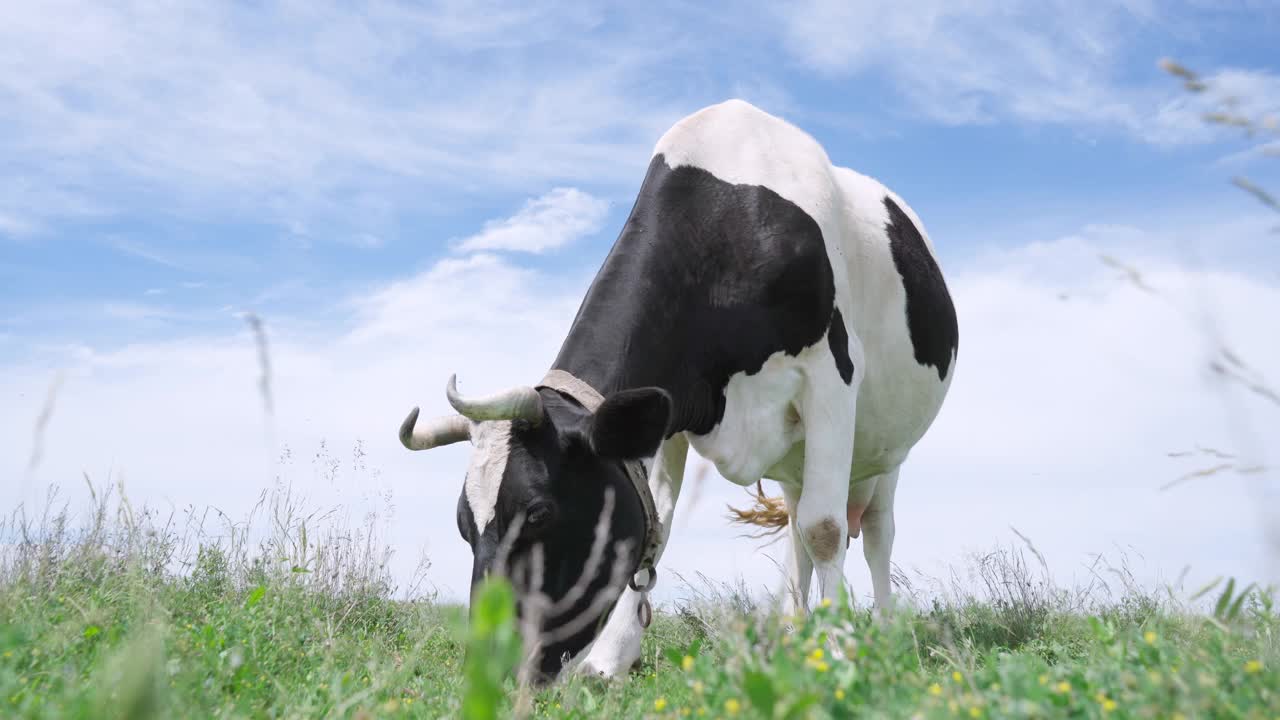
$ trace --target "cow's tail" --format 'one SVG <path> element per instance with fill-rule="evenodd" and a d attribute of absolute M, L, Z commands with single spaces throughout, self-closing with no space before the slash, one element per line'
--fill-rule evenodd
<path fill-rule="evenodd" d="M 728 505 L 730 521 L 737 524 L 754 526 L 762 528 L 761 532 L 752 536 L 757 538 L 778 533 L 789 524 L 789 516 L 783 497 L 766 497 L 763 491 L 762 484 L 758 481 L 753 505 L 747 509 L 741 509 Z"/>

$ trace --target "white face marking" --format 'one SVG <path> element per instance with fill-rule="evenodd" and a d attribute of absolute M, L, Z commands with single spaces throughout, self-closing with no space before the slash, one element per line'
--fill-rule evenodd
<path fill-rule="evenodd" d="M 495 515 L 500 485 L 508 460 L 512 422 L 508 421 L 491 421 L 477 424 L 473 427 L 472 440 L 475 448 L 466 474 L 464 491 L 477 528 L 477 536 L 482 534 Z"/>

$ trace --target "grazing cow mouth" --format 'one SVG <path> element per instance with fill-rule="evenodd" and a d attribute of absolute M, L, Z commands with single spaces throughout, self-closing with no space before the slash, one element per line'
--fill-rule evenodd
<path fill-rule="evenodd" d="M 533 588 L 530 569 L 538 564 L 535 550 L 514 561 L 510 579 L 516 594 L 516 616 L 525 654 L 521 673 L 535 685 L 544 686 L 553 682 L 573 660 L 589 648 L 612 613 L 628 584 L 627 569 L 633 566 L 626 548 L 635 545 L 634 540 L 616 543 L 623 548 L 621 552 L 611 550 L 603 554 L 596 566 L 578 574 L 567 568 L 544 571 L 545 579 L 552 587 Z"/>

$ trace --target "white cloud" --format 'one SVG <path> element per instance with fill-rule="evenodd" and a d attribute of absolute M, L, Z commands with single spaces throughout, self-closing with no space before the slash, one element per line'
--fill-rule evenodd
<path fill-rule="evenodd" d="M 107 317 L 135 322 L 175 320 L 182 315 L 168 308 L 153 304 L 124 301 L 102 303 L 102 311 Z"/>
<path fill-rule="evenodd" d="M 655 65 L 671 61 L 671 47 L 649 44 L 653 23 L 621 31 L 601 24 L 601 12 L 575 3 L 435 3 L 427 7 L 392 2 L 352 7 L 342 3 L 271 3 L 252 7 L 181 2 L 159 5 L 127 1 L 112 3 L 66 1 L 11 8 L 0 28 L 0 153 L 16 170 L 0 180 L 0 210 L 10 230 L 73 213 L 114 212 L 161 194 L 169 211 L 186 215 L 214 208 L 262 213 L 283 224 L 339 217 L 368 226 L 409 200 L 417 211 L 453 207 L 449 197 L 482 190 L 526 190 L 559 181 L 631 182 L 619 157 L 642 157 L 655 136 L 679 115 L 680 86 L 639 82 Z M 601 34 L 588 41 L 582 34 L 599 29 Z"/>
<path fill-rule="evenodd" d="M 466 238 L 457 244 L 457 249 L 463 251 L 508 250 L 538 253 L 558 249 L 600 229 L 608 211 L 608 202 L 575 188 L 556 188 L 540 197 L 528 200 L 516 214 L 506 219 L 487 222 L 479 233 Z"/>
<path fill-rule="evenodd" d="M 1280 382 L 1280 337 L 1264 331 L 1280 298 L 1276 281 L 1221 269 L 1187 270 L 1136 230 L 1101 226 L 1061 240 L 986 255 L 947 270 L 960 313 L 961 345 L 952 394 L 935 425 L 902 470 L 895 562 L 940 577 L 972 551 L 1017 541 L 1010 525 L 1032 538 L 1058 576 L 1083 578 L 1092 553 L 1128 551 L 1141 580 L 1171 579 L 1191 563 L 1188 585 L 1218 574 L 1280 579 L 1280 548 L 1267 548 L 1264 512 L 1276 507 L 1277 473 L 1264 441 L 1280 410 L 1234 386 L 1221 386 L 1206 368 L 1213 351 L 1200 324 L 1206 310 L 1228 344 L 1273 383 Z M 442 387 L 454 371 L 464 391 L 485 392 L 537 380 L 550 364 L 589 280 L 525 269 L 497 255 L 452 258 L 347 302 L 349 324 L 318 334 L 266 318 L 271 347 L 275 415 L 265 419 L 257 393 L 258 362 L 249 332 L 144 344 L 108 351 L 83 350 L 0 372 L 0 434 L 25 448 L 55 366 L 71 368 L 45 436 L 45 459 L 36 476 L 24 477 L 25 451 L 4 456 L 0 474 L 23 481 L 0 484 L 0 507 L 42 496 L 45 482 L 76 488 L 81 469 L 102 480 L 109 468 L 122 475 L 134 500 L 201 508 L 210 503 L 239 518 L 278 474 L 317 503 L 340 502 L 359 511 L 390 492 L 394 509 L 389 538 L 397 546 L 396 572 L 406 577 L 423 549 L 434 563 L 429 580 L 457 599 L 465 596 L 470 557 L 454 526 L 454 511 L 467 454 L 465 445 L 412 454 L 400 447 L 395 431 L 410 406 L 421 405 L 425 417 L 448 411 Z M 724 522 L 724 502 L 745 503 L 743 492 L 710 474 L 702 485 L 690 479 L 679 509 L 659 597 L 679 596 L 672 572 L 729 581 L 740 575 L 753 587 L 776 587 L 781 544 L 763 551 Z M 1221 475 L 1160 492 L 1159 486 L 1199 466 L 1194 459 L 1167 456 L 1199 445 L 1214 447 L 1274 468 L 1261 475 Z M 1140 290 L 1096 259 L 1104 251 L 1140 265 L 1157 296 Z M 859 596 L 868 595 L 868 578 L 856 543 L 845 568 Z M 336 477 L 316 453 L 323 442 L 340 467 Z M 363 443 L 365 471 L 348 454 L 358 440 Z M 280 462 L 280 448 L 288 445 L 292 459 Z"/>
<path fill-rule="evenodd" d="M 1219 159 L 1216 163 L 1224 167 L 1243 167 L 1259 160 L 1264 160 L 1271 163 L 1275 163 L 1275 159 L 1280 157 L 1280 139 L 1257 144 L 1245 150 L 1229 154 Z"/>
<path fill-rule="evenodd" d="M 186 264 L 173 259 L 168 254 L 160 253 L 137 241 L 117 238 L 110 242 L 111 247 L 119 252 L 176 270 L 188 270 Z"/>
<path fill-rule="evenodd" d="M 1273 124 L 1271 133 L 1277 132 L 1274 124 L 1280 110 L 1280 76 L 1268 71 L 1229 68 L 1214 72 L 1201 74 L 1200 78 L 1206 87 L 1202 92 L 1180 92 L 1160 105 L 1146 132 L 1146 140 L 1158 144 L 1170 144 L 1244 138 L 1244 129 L 1228 124 L 1206 122 L 1209 113 L 1222 114 L 1256 123 L 1270 117 Z M 1237 163 L 1245 158 L 1246 154 L 1236 153 L 1223 160 Z M 1267 146 L 1264 142 L 1246 155 L 1255 155 L 1265 153 Z"/>
<path fill-rule="evenodd" d="M 366 249 L 377 249 L 384 246 L 385 242 L 381 237 L 368 233 L 360 233 L 349 240 L 349 244 Z"/>
<path fill-rule="evenodd" d="M 1134 36 L 1176 30 L 1178 24 L 1195 24 L 1195 14 L 1187 7 L 1176 13 L 1153 2 L 1090 3 L 983 0 L 961 3 L 929 1 L 903 4 L 882 0 L 852 3 L 839 0 L 813 0 L 779 9 L 784 45 L 811 68 L 830 74 L 882 78 L 902 96 L 911 111 L 931 121 L 959 125 L 1013 120 L 1026 123 L 1118 128 L 1149 142 L 1160 144 L 1204 140 L 1214 136 L 1198 115 L 1204 99 L 1186 96 L 1175 80 L 1156 67 L 1157 57 L 1134 56 Z M 1276 77 L 1265 72 L 1227 69 L 1212 76 L 1225 90 L 1242 90 L 1274 109 L 1280 101 Z M 1148 77 L 1134 79 L 1134 63 Z"/>
<path fill-rule="evenodd" d="M 1134 18 L 1124 9 L 1069 3 L 1002 2 L 985 0 L 960 4 L 935 2 L 901 5 L 890 2 L 849 3 L 825 0 L 815 0 L 785 11 L 787 47 L 813 67 L 828 72 L 847 73 L 871 71 L 885 72 L 915 109 L 933 120 L 957 124 L 983 122 L 1006 116 L 1038 122 L 1066 119 L 1132 122 L 1133 109 L 1112 96 L 1110 74 L 1116 71 L 1117 46 L 1125 39 L 1117 34 L 1115 24 Z"/>
<path fill-rule="evenodd" d="M 7 235 L 11 237 L 20 237 L 29 235 L 35 231 L 35 226 L 28 221 L 19 218 L 6 212 L 0 211 L 0 235 Z"/>
<path fill-rule="evenodd" d="M 457 211 L 461 200 L 497 193 L 526 194 L 571 184 L 606 196 L 610 188 L 632 187 L 654 141 L 679 116 L 735 92 L 772 109 L 834 126 L 888 126 L 879 111 L 799 107 L 778 42 L 812 68 L 884 79 L 918 114 L 945 124 L 998 120 L 1118 125 L 1160 143 L 1204 132 L 1177 99 L 1176 83 L 1155 69 L 1153 59 L 1126 56 L 1134 30 L 1171 23 L 1162 8 L 1138 1 L 1107 5 L 1058 2 L 858 3 L 818 0 L 785 11 L 723 13 L 680 2 L 664 3 L 659 13 L 581 2 L 378 3 L 354 7 L 338 2 L 232 4 L 57 1 L 12 7 L 0 27 L 0 155 L 13 170 L 0 177 L 0 234 L 27 235 L 58 228 L 60 220 L 164 209 L 179 220 L 240 217 L 292 227 L 320 227 L 359 246 L 377 247 L 402 215 Z M 1134 61 L 1151 69 L 1151 81 L 1132 81 Z"/>

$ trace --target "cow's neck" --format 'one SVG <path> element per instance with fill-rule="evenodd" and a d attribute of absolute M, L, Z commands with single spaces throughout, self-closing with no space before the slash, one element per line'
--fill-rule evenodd
<path fill-rule="evenodd" d="M 699 308 L 682 302 L 679 290 L 660 280 L 687 274 L 687 269 L 677 267 L 683 259 L 670 253 L 672 246 L 630 220 L 589 289 L 553 366 L 586 382 L 606 397 L 622 389 L 649 386 L 661 387 L 671 395 L 674 404 L 671 433 L 682 431 L 708 432 L 721 414 L 723 400 L 704 375 L 699 359 Z"/>

